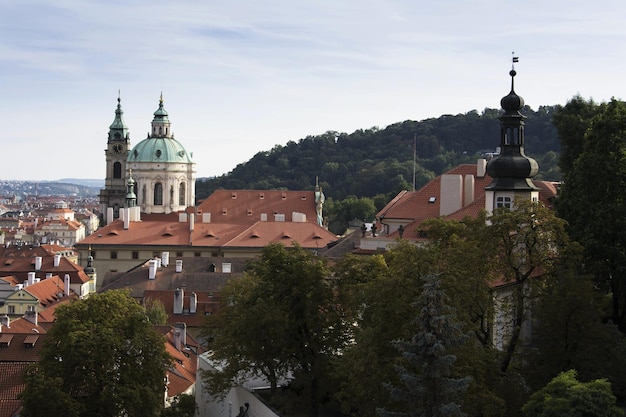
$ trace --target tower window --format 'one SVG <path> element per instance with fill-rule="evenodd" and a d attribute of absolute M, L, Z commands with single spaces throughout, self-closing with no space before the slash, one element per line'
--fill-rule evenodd
<path fill-rule="evenodd" d="M 122 169 L 121 168 L 121 163 L 119 162 L 115 162 L 113 165 L 113 178 L 119 179 L 120 178 L 121 178 Z"/>
<path fill-rule="evenodd" d="M 162 183 L 156 183 L 154 187 L 154 205 L 163 205 L 163 187 Z"/>
<path fill-rule="evenodd" d="M 496 208 L 500 208 L 502 207 L 511 209 L 511 197 L 504 196 L 500 196 L 496 198 Z"/>
<path fill-rule="evenodd" d="M 186 202 L 186 189 L 184 181 L 183 183 L 180 183 L 179 188 L 179 205 L 181 206 L 185 206 Z"/>

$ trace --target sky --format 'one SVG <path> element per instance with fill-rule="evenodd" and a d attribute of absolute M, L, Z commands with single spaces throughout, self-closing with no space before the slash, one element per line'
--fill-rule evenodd
<path fill-rule="evenodd" d="M 176 138 L 193 155 L 199 178 L 226 174 L 258 153 L 329 130 L 344 133 L 401 122 L 500 107 L 500 99 L 510 91 L 511 58 L 517 55 L 515 90 L 531 108 L 565 103 L 576 95 L 599 102 L 626 98 L 626 3 L 621 0 L 578 1 L 406 0 L 89 0 L 0 0 L 0 114 L 4 124 L 0 136 L 0 180 L 56 180 L 64 178 L 104 179 L 106 140 L 119 95 L 133 146 L 146 137 L 161 94 Z"/>

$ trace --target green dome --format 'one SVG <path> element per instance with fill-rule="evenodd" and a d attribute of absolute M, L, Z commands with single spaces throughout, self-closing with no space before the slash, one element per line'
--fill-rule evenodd
<path fill-rule="evenodd" d="M 178 141 L 171 137 L 148 137 L 135 145 L 129 154 L 127 162 L 146 162 L 169 163 L 193 163 L 192 156 Z"/>

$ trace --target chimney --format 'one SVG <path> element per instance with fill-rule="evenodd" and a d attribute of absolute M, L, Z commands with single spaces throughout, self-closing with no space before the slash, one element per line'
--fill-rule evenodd
<path fill-rule="evenodd" d="M 120 209 L 120 213 L 122 213 L 124 214 L 123 219 L 124 226 L 124 230 L 128 230 L 130 225 L 130 214 L 129 209 Z"/>
<path fill-rule="evenodd" d="M 34 272 L 28 272 L 28 279 L 27 281 L 28 285 L 31 285 L 35 283 L 35 277 L 36 273 Z"/>
<path fill-rule="evenodd" d="M 458 210 L 462 207 L 462 196 L 463 180 L 461 175 L 449 174 L 443 174 L 440 179 L 440 216 L 444 216 L 452 213 Z"/>
<path fill-rule="evenodd" d="M 182 314 L 183 312 L 183 308 L 184 290 L 180 288 L 176 288 L 174 292 L 174 299 L 173 314 Z"/>
<path fill-rule="evenodd" d="M 168 267 L 169 263 L 169 252 L 162 252 L 161 262 L 164 267 Z"/>
<path fill-rule="evenodd" d="M 476 177 L 481 178 L 485 177 L 486 172 L 487 160 L 485 159 L 478 159 L 477 162 L 477 173 Z"/>
<path fill-rule="evenodd" d="M 114 214 L 113 207 L 109 207 L 107 208 L 106 217 L 106 221 L 107 225 L 111 223 L 114 219 Z"/>
<path fill-rule="evenodd" d="M 36 326 L 38 325 L 38 315 L 36 311 L 32 310 L 27 310 L 25 313 L 24 318 Z"/>
<path fill-rule="evenodd" d="M 60 262 L 61 256 L 60 254 L 55 254 L 54 257 L 54 262 L 53 266 L 56 268 L 58 268 L 60 266 Z"/>
<path fill-rule="evenodd" d="M 42 257 L 38 256 L 36 257 L 35 258 L 35 270 L 38 271 L 41 269 L 42 265 Z"/>
<path fill-rule="evenodd" d="M 174 324 L 174 328 L 179 331 L 180 335 L 180 339 L 181 345 L 182 347 L 186 346 L 186 323 L 182 322 L 177 322 Z"/>
<path fill-rule="evenodd" d="M 47 279 L 52 278 L 53 274 L 51 272 L 47 272 L 45 278 Z"/>
<path fill-rule="evenodd" d="M 195 216 L 194 214 L 190 214 L 189 219 L 189 230 L 192 231 L 194 230 L 195 222 Z"/>
<path fill-rule="evenodd" d="M 181 330 L 177 328 L 174 328 L 173 331 L 173 336 L 175 348 L 179 351 L 181 351 L 182 344 L 181 343 L 182 334 L 181 336 Z"/>
<path fill-rule="evenodd" d="M 69 274 L 65 274 L 64 279 L 64 294 L 65 296 L 69 296 L 70 294 L 70 276 Z"/>
<path fill-rule="evenodd" d="M 464 206 L 468 206 L 469 204 L 473 203 L 474 199 L 474 197 L 475 179 L 473 175 L 466 175 L 465 177 L 464 192 Z"/>
<path fill-rule="evenodd" d="M 195 292 L 192 292 L 190 298 L 190 314 L 195 314 L 197 310 L 197 296 Z"/>
<path fill-rule="evenodd" d="M 179 273 L 182 272 L 183 268 L 183 260 L 179 260 L 181 259 L 177 260 L 176 261 L 175 272 Z"/>
<path fill-rule="evenodd" d="M 153 260 L 155 259 L 149 261 L 149 278 L 150 280 L 154 280 L 156 277 L 156 275 L 158 264 L 157 260 Z"/>
<path fill-rule="evenodd" d="M 209 212 L 205 213 L 202 213 L 202 222 L 205 223 L 210 223 L 211 221 L 211 213 Z"/>
<path fill-rule="evenodd" d="M 183 212 L 180 212 L 179 215 L 179 223 L 183 223 L 187 221 L 187 213 Z"/>
<path fill-rule="evenodd" d="M 1 325 L 7 328 L 10 328 L 10 320 L 9 316 L 5 314 L 6 315 L 0 316 L 0 325 Z"/>

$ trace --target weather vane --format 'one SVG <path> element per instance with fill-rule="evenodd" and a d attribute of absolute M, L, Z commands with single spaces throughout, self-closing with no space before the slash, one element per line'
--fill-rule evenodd
<path fill-rule="evenodd" d="M 514 64 L 518 62 L 519 62 L 519 57 L 514 55 L 516 54 L 513 51 L 512 53 L 512 70 L 514 70 Z"/>

